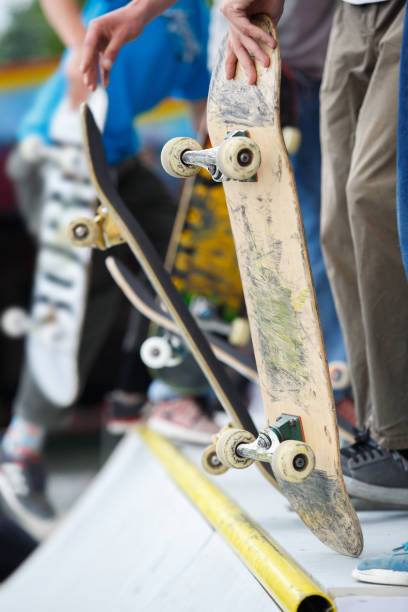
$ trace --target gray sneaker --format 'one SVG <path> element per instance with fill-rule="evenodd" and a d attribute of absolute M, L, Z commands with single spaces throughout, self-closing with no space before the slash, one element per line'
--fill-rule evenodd
<path fill-rule="evenodd" d="M 396 505 L 400 507 L 408 507 L 408 460 L 397 451 L 387 449 L 379 446 L 369 435 L 369 431 L 364 431 L 356 437 L 356 443 L 341 449 L 341 460 L 345 484 L 349 495 L 374 502 Z"/>
<path fill-rule="evenodd" d="M 55 513 L 45 494 L 45 471 L 42 459 L 15 459 L 7 456 L 0 446 L 0 501 L 4 513 L 15 521 L 37 540 L 42 540 L 48 535 L 55 523 Z"/>

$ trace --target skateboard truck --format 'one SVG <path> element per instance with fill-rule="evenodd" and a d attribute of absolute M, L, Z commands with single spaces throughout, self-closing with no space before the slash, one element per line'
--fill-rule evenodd
<path fill-rule="evenodd" d="M 261 157 L 258 145 L 250 138 L 247 131 L 236 130 L 228 132 L 223 142 L 217 147 L 206 149 L 202 149 L 201 145 L 194 139 L 185 137 L 170 139 L 162 149 L 161 158 L 162 166 L 168 174 L 177 178 L 183 178 L 197 174 L 202 167 L 207 170 L 215 182 L 223 182 L 228 180 L 249 181 L 256 180 L 256 174 L 261 162 Z"/>
<path fill-rule="evenodd" d="M 213 444 L 205 449 L 202 459 L 202 463 L 205 470 L 213 474 L 221 474 L 231 467 L 241 469 L 248 467 L 255 461 L 261 461 L 271 463 L 275 478 L 292 482 L 300 482 L 309 477 L 315 467 L 315 458 L 312 448 L 304 442 L 302 425 L 299 417 L 283 413 L 272 426 L 267 427 L 260 432 L 257 439 L 250 433 L 230 426 L 220 431 Z"/>
<path fill-rule="evenodd" d="M 51 306 L 41 319 L 32 319 L 24 309 L 17 307 L 10 307 L 1 314 L 0 321 L 0 326 L 5 335 L 14 338 L 20 338 L 27 334 L 45 327 L 45 326 L 50 327 L 51 325 L 56 323 L 56 308 Z"/>
<path fill-rule="evenodd" d="M 68 238 L 73 245 L 80 247 L 88 247 L 93 246 L 103 250 L 124 242 L 122 235 L 118 227 L 106 208 L 99 206 L 97 210 L 94 218 L 82 217 L 78 217 L 71 222 L 68 227 Z"/>

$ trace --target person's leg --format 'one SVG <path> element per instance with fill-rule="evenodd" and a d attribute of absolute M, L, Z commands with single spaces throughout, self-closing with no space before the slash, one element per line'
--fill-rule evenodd
<path fill-rule="evenodd" d="M 372 437 L 383 447 L 395 449 L 408 449 L 408 418 L 405 401 L 408 396 L 408 285 L 403 267 L 398 237 L 396 214 L 396 163 L 397 109 L 400 51 L 405 1 L 380 4 L 376 12 L 374 46 L 379 52 L 366 94 L 359 113 L 347 190 L 348 210 L 356 259 L 356 270 L 365 337 L 371 407 L 366 423 L 370 428 Z"/>
<path fill-rule="evenodd" d="M 291 159 L 298 192 L 306 238 L 320 316 L 321 323 L 327 356 L 329 362 L 341 362 L 346 366 L 346 354 L 340 326 L 335 308 L 322 254 L 320 240 L 321 179 L 321 159 L 319 129 L 319 96 L 320 82 L 309 80 L 302 75 L 298 75 L 299 109 L 299 121 L 298 126 L 302 135 L 302 141 L 299 150 Z M 334 393 L 337 401 L 349 393 L 349 389 L 344 388 Z"/>
<path fill-rule="evenodd" d="M 402 264 L 396 228 L 396 175 L 395 152 L 399 54 L 405 1 L 397 2 L 354 7 L 344 4 L 342 11 L 346 16 L 347 32 L 355 34 L 352 41 L 344 37 L 337 40 L 339 54 L 345 57 L 344 74 L 350 82 L 342 100 L 332 106 L 325 104 L 325 121 L 332 119 L 331 127 L 336 127 L 336 110 L 343 102 L 349 106 L 349 116 L 355 116 L 355 129 L 351 130 L 350 125 L 342 125 L 353 145 L 346 185 L 346 214 L 342 220 L 337 219 L 339 233 L 343 229 L 339 222 L 347 223 L 351 240 L 344 245 L 335 241 L 337 232 L 326 233 L 325 247 L 332 265 L 331 278 L 344 329 L 358 404 L 360 423 L 370 427 L 372 438 L 367 431 L 352 446 L 342 449 L 342 464 L 346 485 L 350 494 L 372 500 L 408 505 L 408 422 L 405 403 L 408 390 L 406 367 L 408 355 L 407 335 L 408 323 L 408 288 Z M 331 141 L 327 143 L 329 132 L 325 134 L 327 158 L 332 164 L 332 170 L 340 173 L 345 153 L 341 157 L 333 139 L 337 134 L 332 130 L 330 134 Z M 358 105 L 352 106 L 352 93 L 366 90 Z M 356 55 L 361 43 L 365 45 L 365 54 L 361 63 Z M 335 185 L 326 182 L 327 193 L 333 192 Z"/>
<path fill-rule="evenodd" d="M 369 413 L 370 403 L 364 331 L 357 280 L 356 258 L 347 207 L 346 188 L 359 107 L 363 100 L 368 82 L 366 74 L 368 60 L 365 42 L 362 38 L 359 25 L 352 17 L 348 8 L 357 9 L 340 2 L 334 19 L 320 95 L 321 99 L 322 196 L 321 227 L 322 247 L 328 275 L 346 346 L 354 397 L 359 424 L 363 426 Z M 347 53 L 351 46 L 354 54 L 351 70 Z"/>
<path fill-rule="evenodd" d="M 138 219 L 149 236 L 164 261 L 165 255 L 177 208 L 174 199 L 162 181 L 135 156 L 118 165 L 116 171 L 119 192 L 129 208 Z M 140 347 L 148 335 L 149 321 L 137 312 L 132 310 L 129 317 L 128 329 L 123 342 L 120 360 L 120 372 L 114 389 L 106 399 L 105 424 L 110 433 L 122 433 L 131 425 L 140 418 L 142 409 L 146 402 L 146 392 L 151 379 L 140 357 Z"/>

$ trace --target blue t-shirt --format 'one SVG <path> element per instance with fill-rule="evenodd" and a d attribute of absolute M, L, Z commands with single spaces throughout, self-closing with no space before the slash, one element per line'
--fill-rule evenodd
<path fill-rule="evenodd" d="M 209 78 L 207 67 L 208 10 L 203 0 L 179 0 L 176 5 L 148 24 L 138 38 L 121 49 L 111 71 L 109 85 L 107 89 L 109 104 L 103 137 L 109 163 L 114 164 L 135 153 L 138 147 L 136 135 L 132 123 L 135 116 L 153 107 L 165 97 L 172 96 L 194 101 L 206 97 L 208 92 Z M 35 103 L 23 120 L 19 132 L 20 140 L 33 132 L 48 140 L 50 121 L 54 111 L 66 92 L 67 82 L 63 69 L 64 57 L 60 67 L 41 89 Z M 127 0 L 88 0 L 83 11 L 83 19 L 86 24 L 92 19 L 127 4 Z"/>

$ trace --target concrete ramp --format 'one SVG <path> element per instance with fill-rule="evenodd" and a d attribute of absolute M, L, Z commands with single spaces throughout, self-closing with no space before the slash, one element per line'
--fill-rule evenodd
<path fill-rule="evenodd" d="M 280 610 L 235 554 L 180 491 L 137 435 L 130 435 L 122 441 L 105 467 L 73 510 L 52 535 L 0 590 L 0 610 L 10 612 L 129 612 L 222 611 L 247 612 L 249 608 L 259 612 Z"/>

